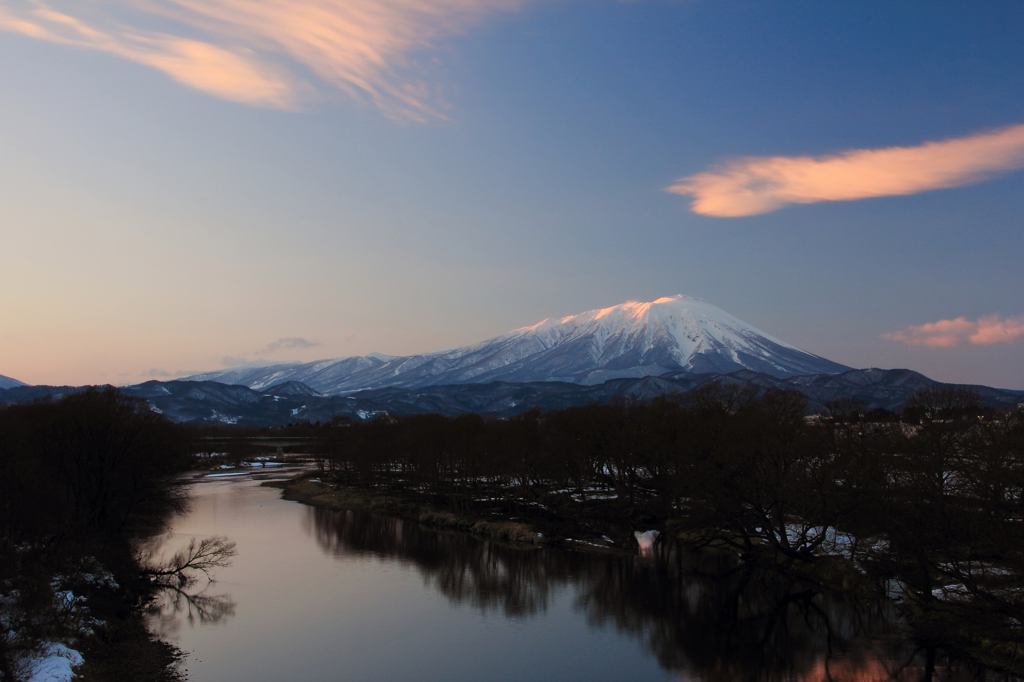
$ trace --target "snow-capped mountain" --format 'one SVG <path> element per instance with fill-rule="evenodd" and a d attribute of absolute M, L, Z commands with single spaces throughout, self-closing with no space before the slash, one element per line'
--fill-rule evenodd
<path fill-rule="evenodd" d="M 590 385 L 617 378 L 659 375 L 680 370 L 695 373 L 725 373 L 747 369 L 779 377 L 843 372 L 850 368 L 793 347 L 760 331 L 711 304 L 696 298 L 679 295 L 645 303 L 632 302 L 561 318 L 552 318 L 470 346 L 405 357 L 372 355 L 314 362 L 233 369 L 193 376 L 188 379 L 241 384 L 260 391 L 288 381 L 299 381 L 325 395 L 339 395 L 364 389 L 389 387 L 418 388 L 432 385 L 500 382 L 561 381 Z"/>
<path fill-rule="evenodd" d="M 0 389 L 6 389 L 24 386 L 27 386 L 24 383 L 9 377 L 0 374 Z"/>

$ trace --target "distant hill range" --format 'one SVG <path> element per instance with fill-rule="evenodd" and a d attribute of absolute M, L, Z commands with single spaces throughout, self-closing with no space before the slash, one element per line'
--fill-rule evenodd
<path fill-rule="evenodd" d="M 915 390 L 941 384 L 910 370 L 853 369 L 799 349 L 766 334 L 705 301 L 679 295 L 646 303 L 632 302 L 562 318 L 552 318 L 473 345 L 407 357 L 372 355 L 313 362 L 229 369 L 166 382 L 152 381 L 121 389 L 148 402 L 152 409 L 174 420 L 199 423 L 278 425 L 302 421 L 327 421 L 340 414 L 362 421 L 384 413 L 399 415 L 430 412 L 451 415 L 472 412 L 506 418 L 535 407 L 553 409 L 621 398 L 647 400 L 659 395 L 688 392 L 712 382 L 764 390 L 775 388 L 801 390 L 808 398 L 808 413 L 820 411 L 826 401 L 844 398 L 862 402 L 866 409 L 899 410 Z M 0 384 L 0 402 L 16 403 L 77 392 L 84 388 L 28 386 L 0 376 L 14 385 Z M 973 386 L 987 406 L 1014 407 L 1024 400 L 1024 392 Z"/>
<path fill-rule="evenodd" d="M 213 381 L 261 390 L 285 381 L 298 381 L 324 395 L 341 395 L 369 389 L 396 388 L 419 389 L 431 386 L 499 382 L 522 383 L 553 381 L 595 386 L 612 379 L 661 376 L 674 372 L 727 374 L 745 369 L 779 378 L 815 374 L 835 374 L 852 369 L 794 347 L 751 326 L 715 306 L 699 299 L 679 295 L 645 303 L 632 302 L 561 318 L 551 318 L 476 344 L 419 355 L 400 357 L 375 354 L 313 362 L 230 369 L 187 377 L 193 381 Z"/>
<path fill-rule="evenodd" d="M 679 371 L 656 377 L 614 379 L 592 386 L 561 382 L 494 382 L 432 386 L 416 389 L 392 387 L 362 391 L 344 396 L 324 396 L 302 383 L 290 381 L 258 391 L 249 387 L 209 381 L 152 381 L 122 389 L 125 393 L 147 400 L 152 409 L 176 421 L 211 424 L 229 424 L 274 426 L 303 421 L 324 422 L 340 414 L 359 422 L 386 413 L 398 416 L 420 413 L 452 415 L 470 412 L 499 417 L 512 416 L 532 408 L 557 409 L 598 401 L 606 402 L 621 398 L 645 400 L 667 393 L 684 393 L 713 382 L 765 391 L 770 388 L 798 389 L 808 397 L 808 414 L 820 411 L 827 400 L 845 398 L 862 402 L 865 409 L 899 410 L 913 392 L 921 388 L 945 385 L 910 370 L 865 369 L 833 374 L 820 374 L 781 378 L 747 369 L 725 374 L 713 373 L 697 374 Z M 0 390 L 0 402 L 18 403 L 82 391 L 84 387 L 54 387 L 32 386 Z M 983 404 L 1011 409 L 1024 401 L 1024 391 L 1009 391 L 980 386 L 968 386 L 980 393 Z"/>
<path fill-rule="evenodd" d="M 12 378 L 0 374 L 0 389 L 5 389 L 26 386 L 26 384 Z"/>

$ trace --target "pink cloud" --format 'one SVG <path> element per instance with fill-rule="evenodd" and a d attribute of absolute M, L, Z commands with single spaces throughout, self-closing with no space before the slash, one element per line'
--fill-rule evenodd
<path fill-rule="evenodd" d="M 985 346 L 1002 343 L 1008 344 L 1024 338 L 1024 315 L 1001 319 L 998 314 L 979 317 L 977 321 L 970 321 L 963 317 L 912 326 L 900 331 L 883 334 L 882 339 L 901 342 L 909 346 L 946 347 L 954 347 L 966 343 Z"/>
<path fill-rule="evenodd" d="M 927 142 L 918 146 L 850 150 L 827 156 L 771 157 L 750 157 L 729 161 L 714 169 L 681 178 L 665 191 L 693 197 L 690 210 L 699 214 L 722 217 L 748 216 L 772 212 L 790 204 L 804 204 L 910 194 L 977 183 L 999 173 L 1024 167 L 1024 124 L 939 142 Z"/>
<path fill-rule="evenodd" d="M 295 108 L 300 87 L 280 68 L 248 52 L 223 48 L 208 42 L 167 34 L 117 27 L 105 30 L 90 25 L 72 16 L 33 4 L 33 9 L 20 14 L 13 9 L 0 7 L 0 29 L 55 43 L 107 53 L 158 69 L 182 84 L 228 100 L 256 106 L 284 109 Z"/>
<path fill-rule="evenodd" d="M 444 104 L 435 87 L 418 76 L 413 57 L 497 13 L 514 11 L 530 0 L 114 0 L 102 3 L 72 3 L 61 0 L 6 0 L 0 3 L 0 29 L 47 41 L 104 52 L 158 69 L 185 85 L 228 100 L 256 106 L 294 110 L 314 88 L 307 76 L 375 105 L 393 119 L 421 121 L 444 117 Z M 146 29 L 151 25 L 161 25 L 161 33 Z"/>
<path fill-rule="evenodd" d="M 1011 343 L 1024 337 L 1024 316 L 1012 317 L 1000 320 L 998 315 L 992 315 L 979 318 L 976 331 L 968 338 L 973 345 L 991 345 L 999 343 Z"/>

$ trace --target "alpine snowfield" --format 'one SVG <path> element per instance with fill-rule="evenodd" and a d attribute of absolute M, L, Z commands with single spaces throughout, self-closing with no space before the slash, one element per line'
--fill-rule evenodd
<path fill-rule="evenodd" d="M 695 373 L 725 373 L 747 369 L 782 378 L 799 375 L 840 373 L 850 368 L 791 346 L 760 331 L 715 306 L 700 299 L 679 295 L 648 302 L 631 302 L 561 318 L 552 318 L 473 345 L 407 357 L 377 355 L 227 370 L 191 376 L 190 380 L 238 384 L 261 390 L 287 381 L 298 381 L 327 396 L 386 387 L 419 388 L 431 385 L 504 382 L 561 381 L 590 385 L 617 378 L 655 376 L 680 370 Z"/>

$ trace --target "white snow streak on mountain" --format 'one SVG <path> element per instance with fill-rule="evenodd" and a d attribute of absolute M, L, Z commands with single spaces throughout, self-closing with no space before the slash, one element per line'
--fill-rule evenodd
<path fill-rule="evenodd" d="M 241 384 L 260 390 L 287 381 L 299 381 L 327 395 L 347 393 L 367 388 L 397 387 L 416 388 L 430 385 L 491 382 L 560 381 L 593 385 L 614 378 L 659 375 L 675 371 L 727 373 L 745 368 L 781 377 L 805 374 L 836 373 L 850 369 L 792 346 L 760 331 L 711 304 L 695 298 L 680 295 L 649 302 L 631 302 L 561 318 L 550 318 L 473 345 L 407 357 L 377 355 L 255 368 L 240 368 L 198 375 L 189 379 Z"/>

